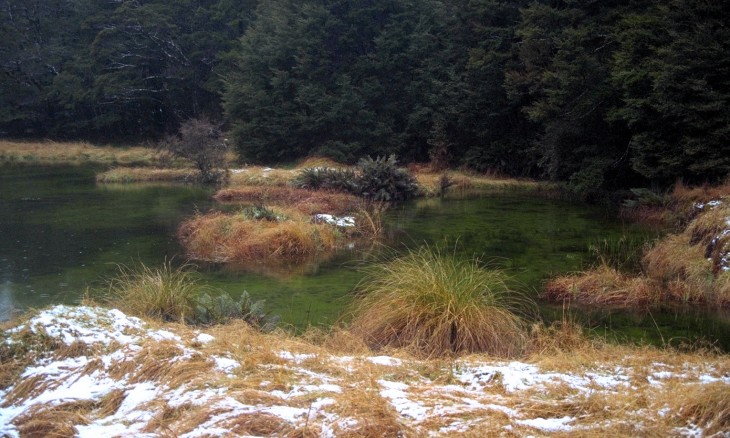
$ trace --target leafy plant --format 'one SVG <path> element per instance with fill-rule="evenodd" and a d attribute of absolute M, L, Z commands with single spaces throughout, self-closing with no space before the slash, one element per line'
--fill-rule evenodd
<path fill-rule="evenodd" d="M 211 295 L 205 292 L 196 298 L 195 321 L 202 323 L 220 323 L 232 319 L 241 319 L 264 332 L 272 331 L 276 326 L 280 318 L 278 315 L 268 316 L 264 309 L 265 300 L 253 301 L 248 292 L 244 290 L 237 301 L 227 293 L 221 293 L 217 295 Z"/>
<path fill-rule="evenodd" d="M 203 324 L 222 323 L 234 318 L 241 319 L 261 330 L 268 331 L 273 330 L 279 321 L 279 316 L 268 316 L 264 310 L 264 300 L 253 301 L 245 290 L 237 301 L 227 294 L 200 284 L 194 273 L 185 266 L 173 268 L 171 263 L 167 262 L 160 269 L 154 269 L 141 264 L 137 267 L 120 266 L 118 276 L 110 281 L 106 301 L 115 306 L 131 314 L 156 318 L 166 321 L 176 321 L 191 324 Z"/>
<path fill-rule="evenodd" d="M 419 188 L 415 179 L 407 170 L 398 167 L 395 154 L 388 157 L 364 158 L 358 162 L 357 170 L 325 168 L 304 168 L 292 182 L 296 187 L 313 189 L 317 190 L 324 189 L 343 191 L 375 201 L 400 201 L 412 198 L 419 193 Z"/>

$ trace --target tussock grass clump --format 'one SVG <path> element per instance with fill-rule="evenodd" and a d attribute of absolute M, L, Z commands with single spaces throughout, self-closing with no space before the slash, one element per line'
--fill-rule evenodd
<path fill-rule="evenodd" d="M 709 303 L 725 307 L 730 306 L 730 205 L 727 200 L 715 198 L 708 201 L 708 197 L 724 193 L 729 187 L 690 189 L 678 184 L 675 191 L 679 203 L 691 202 L 692 219 L 683 230 L 675 234 L 670 234 L 658 240 L 651 246 L 647 245 L 640 260 L 640 272 L 633 276 L 623 272 L 634 266 L 637 244 L 617 245 L 615 249 L 608 248 L 610 257 L 604 257 L 604 248 L 597 247 L 600 261 L 599 265 L 585 272 L 557 277 L 545 283 L 542 297 L 556 302 L 574 301 L 590 305 L 608 305 L 622 307 L 637 305 L 654 305 L 664 302 L 693 303 Z"/>
<path fill-rule="evenodd" d="M 303 218 L 296 218 L 296 212 L 273 209 L 276 214 L 294 219 L 281 221 L 259 220 L 247 217 L 241 214 L 226 214 L 217 212 L 196 216 L 184 222 L 178 230 L 178 235 L 190 258 L 217 262 L 263 260 L 300 261 L 318 253 L 335 250 L 338 240 L 339 232 L 335 227 L 325 224 L 317 224 Z"/>
<path fill-rule="evenodd" d="M 417 355 L 426 357 L 466 353 L 483 352 L 498 356 L 509 357 L 521 354 L 526 342 L 525 322 L 519 313 L 529 301 L 507 286 L 505 274 L 500 270 L 483 268 L 478 261 L 464 261 L 439 249 L 425 246 L 406 255 L 371 268 L 360 288 L 360 296 L 355 300 L 351 330 L 362 337 L 372 348 L 379 349 L 385 347 L 403 348 Z"/>
<path fill-rule="evenodd" d="M 175 268 L 168 262 L 160 268 L 156 269 L 141 265 L 135 267 L 119 266 L 117 277 L 109 281 L 108 291 L 106 299 L 113 306 L 134 315 L 151 317 L 168 321 L 175 321 L 184 322 L 186 318 L 193 318 L 195 314 L 196 298 L 202 289 L 193 273 L 184 267 Z"/>

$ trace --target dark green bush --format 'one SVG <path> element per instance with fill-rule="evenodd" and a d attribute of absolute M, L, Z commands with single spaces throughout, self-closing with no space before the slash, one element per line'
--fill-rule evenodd
<path fill-rule="evenodd" d="M 361 159 L 358 163 L 359 174 L 358 195 L 377 201 L 399 201 L 409 199 L 416 196 L 419 190 L 415 178 L 406 170 L 398 167 L 395 155 L 387 157 L 377 157 L 375 160 L 369 157 Z"/>
<path fill-rule="evenodd" d="M 342 191 L 350 193 L 356 193 L 358 189 L 358 180 L 357 175 L 353 170 L 347 169 L 340 169 L 320 167 L 304 168 L 292 182 L 296 187 L 317 190 L 331 190 Z"/>
<path fill-rule="evenodd" d="M 346 169 L 318 168 L 304 168 L 292 182 L 296 187 L 323 190 L 327 189 L 347 192 L 376 201 L 400 201 L 412 198 L 418 194 L 419 190 L 416 180 L 407 170 L 398 167 L 396 157 L 392 154 L 390 157 L 364 158 L 358 162 L 357 171 Z"/>

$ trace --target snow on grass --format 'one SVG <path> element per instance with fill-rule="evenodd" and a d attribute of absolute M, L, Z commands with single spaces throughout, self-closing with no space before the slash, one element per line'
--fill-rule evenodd
<path fill-rule="evenodd" d="M 320 223 L 325 223 L 336 226 L 341 227 L 353 227 L 356 225 L 355 218 L 351 216 L 345 216 L 339 217 L 328 214 L 315 214 L 313 218 L 315 222 Z"/>
<path fill-rule="evenodd" d="M 21 436 L 31 411 L 37 423 L 46 411 L 84 401 L 82 415 L 64 417 L 73 427 L 77 436 L 157 436 L 161 433 L 186 437 L 229 435 L 282 435 L 307 428 L 324 437 L 363 433 L 379 421 L 416 435 L 479 434 L 509 433 L 518 435 L 587 432 L 606 424 L 605 417 L 591 418 L 591 405 L 581 406 L 581 400 L 641 394 L 646 400 L 657 399 L 656 405 L 621 410 L 622 420 L 630 424 L 649 424 L 676 435 L 703 433 L 698 425 L 676 423 L 677 413 L 670 402 L 684 385 L 730 384 L 729 366 L 726 357 L 714 363 L 675 364 L 657 360 L 633 367 L 620 360 L 558 372 L 520 361 L 503 362 L 477 357 L 446 363 L 400 359 L 388 356 L 341 356 L 301 346 L 290 351 L 267 338 L 255 347 L 222 352 L 214 341 L 225 334 L 226 327 L 210 335 L 172 325 L 156 330 L 141 320 L 111 309 L 58 306 L 42 311 L 6 333 L 6 345 L 17 346 L 24 341 L 23 332 L 51 338 L 69 347 L 82 341 L 88 348 L 60 355 L 50 351 L 36 351 L 9 387 L 0 388 L 0 436 Z M 368 412 L 379 412 L 373 418 L 360 418 Z M 267 348 L 263 356 L 251 356 Z"/>

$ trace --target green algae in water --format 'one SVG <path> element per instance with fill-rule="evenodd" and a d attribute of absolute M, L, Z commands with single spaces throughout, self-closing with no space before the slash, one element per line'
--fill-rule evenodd
<path fill-rule="evenodd" d="M 115 275 L 119 264 L 144 263 L 154 268 L 171 259 L 179 265 L 185 262 L 175 234 L 180 222 L 196 211 L 206 211 L 214 205 L 210 199 L 212 189 L 190 186 L 162 184 L 95 185 L 93 169 L 80 167 L 26 167 L 0 167 L 0 318 L 7 318 L 9 310 L 78 302 L 88 287 L 103 289 L 104 279 Z M 588 247 L 604 240 L 645 238 L 644 232 L 612 220 L 600 209 L 516 193 L 501 192 L 486 198 L 463 200 L 423 199 L 392 209 L 386 215 L 390 246 L 397 252 L 426 243 L 450 242 L 465 257 L 478 256 L 508 269 L 516 279 L 516 285 L 536 292 L 544 278 L 555 274 L 583 269 L 595 259 Z M 281 315 L 284 323 L 300 328 L 310 325 L 326 325 L 336 322 L 361 277 L 358 260 L 364 256 L 357 251 L 344 251 L 328 262 L 314 263 L 301 273 L 248 272 L 215 265 L 199 267 L 203 281 L 237 296 L 246 289 L 254 300 L 266 299 L 266 311 Z M 588 326 L 624 337 L 661 344 L 661 337 L 675 339 L 703 336 L 730 350 L 730 323 L 724 314 L 690 308 L 682 314 L 658 311 L 653 314 L 656 324 L 644 315 L 625 312 L 576 312 Z M 542 314 L 549 320 L 557 316 L 547 305 Z"/>

